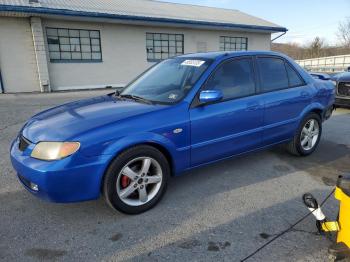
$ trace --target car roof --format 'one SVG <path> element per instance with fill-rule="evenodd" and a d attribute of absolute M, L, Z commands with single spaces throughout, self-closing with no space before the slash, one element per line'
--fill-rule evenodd
<path fill-rule="evenodd" d="M 275 56 L 284 59 L 289 62 L 289 64 L 293 65 L 294 69 L 296 69 L 305 81 L 308 83 L 315 81 L 313 77 L 303 69 L 292 59 L 286 55 L 285 54 L 271 51 L 221 51 L 219 52 L 194 53 L 180 56 L 178 56 L 179 58 L 192 59 L 202 59 L 204 60 L 209 59 L 216 60 L 220 62 L 228 58 L 231 58 L 250 55 L 251 56 Z"/>
<path fill-rule="evenodd" d="M 213 52 L 193 53 L 179 56 L 177 57 L 184 58 L 193 58 L 214 59 L 214 60 L 219 58 L 226 57 L 236 57 L 246 55 L 272 55 L 286 58 L 286 56 L 280 53 L 269 51 L 221 51 L 217 52 Z"/>

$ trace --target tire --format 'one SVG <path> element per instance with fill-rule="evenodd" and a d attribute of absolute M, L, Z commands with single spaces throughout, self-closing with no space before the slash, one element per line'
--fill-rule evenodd
<path fill-rule="evenodd" d="M 313 153 L 316 149 L 319 143 L 322 133 L 322 123 L 321 119 L 319 115 L 315 113 L 310 113 L 303 119 L 300 125 L 297 130 L 295 135 L 292 141 L 290 141 L 287 145 L 287 150 L 292 154 L 298 156 L 307 156 Z M 314 124 L 315 128 L 318 127 L 318 133 L 317 138 L 311 136 L 315 134 L 315 132 L 310 131 L 307 136 L 305 136 L 304 127 L 308 129 L 310 129 L 310 125 L 311 121 L 315 121 Z M 308 140 L 307 145 L 302 145 L 305 144 L 304 139 Z M 309 136 L 312 141 L 311 143 L 309 139 L 308 138 Z"/>
<path fill-rule="evenodd" d="M 116 157 L 111 164 L 105 174 L 103 185 L 103 194 L 106 202 L 114 209 L 127 214 L 138 214 L 146 211 L 154 207 L 162 198 L 166 190 L 168 180 L 170 176 L 170 169 L 169 164 L 165 156 L 157 149 L 151 146 L 145 145 L 140 145 L 126 150 Z"/>

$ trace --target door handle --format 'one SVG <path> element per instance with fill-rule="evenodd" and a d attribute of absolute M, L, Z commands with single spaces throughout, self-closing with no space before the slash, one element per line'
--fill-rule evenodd
<path fill-rule="evenodd" d="M 246 110 L 249 111 L 255 111 L 259 109 L 260 109 L 260 105 L 258 104 L 250 104 L 252 105 L 248 105 Z"/>

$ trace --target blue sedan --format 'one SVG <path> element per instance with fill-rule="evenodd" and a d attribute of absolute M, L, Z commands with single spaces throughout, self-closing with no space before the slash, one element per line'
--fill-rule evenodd
<path fill-rule="evenodd" d="M 331 78 L 335 83 L 336 87 L 336 91 L 335 106 L 338 107 L 343 107 L 350 108 L 350 67 L 349 67 L 347 72 L 340 73 L 333 76 Z"/>
<path fill-rule="evenodd" d="M 37 196 L 51 201 L 64 203 L 97 199 L 102 195 L 111 207 L 125 213 L 134 214 L 143 212 L 155 206 L 165 193 L 169 177 L 178 175 L 187 170 L 234 156 L 284 143 L 287 149 L 295 155 L 306 156 L 314 152 L 321 138 L 322 124 L 332 113 L 335 91 L 331 81 L 316 80 L 286 56 L 272 52 L 213 52 L 186 55 L 165 60 L 153 66 L 119 92 L 65 104 L 39 113 L 28 120 L 11 146 L 11 161 L 20 181 L 27 190 Z"/>

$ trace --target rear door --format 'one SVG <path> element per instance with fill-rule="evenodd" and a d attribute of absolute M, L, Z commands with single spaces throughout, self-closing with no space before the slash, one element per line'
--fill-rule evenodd
<path fill-rule="evenodd" d="M 206 90 L 217 89 L 222 91 L 223 95 L 223 100 L 213 104 L 201 105 L 190 108 L 191 132 L 191 158 L 192 166 L 196 166 L 205 163 L 254 149 L 261 146 L 262 139 L 263 109 L 262 99 L 256 96 L 256 78 L 254 72 L 253 61 L 251 57 L 245 57 L 228 60 L 222 63 L 209 78 L 202 90 Z"/>
<path fill-rule="evenodd" d="M 302 111 L 310 104 L 312 95 L 312 87 L 308 86 L 292 65 L 282 58 L 281 57 L 270 57 L 257 57 L 256 62 L 259 73 L 260 85 L 260 93 L 262 93 L 265 107 L 264 112 L 264 121 L 263 144 L 264 146 L 274 144 L 289 139 L 294 136 L 294 133 L 298 125 Z"/>

